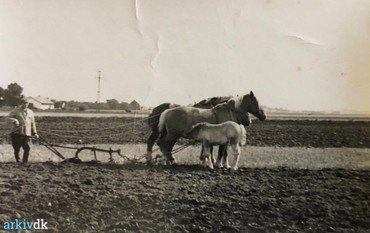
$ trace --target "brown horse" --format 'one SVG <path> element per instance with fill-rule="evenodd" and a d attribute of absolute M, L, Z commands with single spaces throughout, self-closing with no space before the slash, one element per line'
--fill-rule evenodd
<path fill-rule="evenodd" d="M 152 158 L 152 153 L 154 144 L 159 136 L 158 125 L 160 116 L 165 110 L 175 108 L 181 105 L 170 103 L 164 103 L 154 108 L 149 116 L 148 120 L 148 124 L 152 131 L 147 141 L 147 162 L 151 162 Z M 210 109 L 217 105 L 221 103 L 225 103 L 232 97 L 214 97 L 207 99 L 205 99 L 193 105 L 193 106 L 197 108 Z M 227 152 L 225 146 L 220 146 L 218 151 L 219 156 L 227 156 Z M 249 119 L 245 119 L 242 123 L 246 125 L 250 124 L 249 123 Z M 225 152 L 225 155 L 222 154 Z M 212 147 L 211 152 L 212 154 Z M 203 152 L 203 146 L 202 149 Z"/>
<path fill-rule="evenodd" d="M 157 145 L 160 147 L 162 153 L 165 155 L 167 164 L 173 164 L 175 160 L 171 153 L 174 146 L 178 139 L 181 137 L 187 138 L 186 133 L 190 131 L 193 126 L 198 123 L 205 122 L 213 124 L 219 124 L 228 121 L 232 121 L 239 123 L 246 119 L 247 114 L 250 113 L 262 121 L 266 119 L 266 116 L 264 112 L 259 106 L 258 101 L 252 91 L 250 93 L 243 96 L 230 99 L 227 103 L 223 103 L 216 106 L 211 109 L 201 109 L 193 107 L 186 107 L 182 106 L 166 110 L 161 114 L 158 128 L 160 135 Z"/>

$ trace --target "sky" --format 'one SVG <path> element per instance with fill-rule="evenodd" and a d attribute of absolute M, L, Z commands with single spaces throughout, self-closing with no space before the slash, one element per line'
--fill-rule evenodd
<path fill-rule="evenodd" d="M 24 94 L 28 96 L 41 96 L 59 100 L 97 101 L 98 70 L 102 70 L 101 89 L 101 101 L 112 99 L 129 102 L 135 99 L 142 105 L 155 106 L 164 102 L 187 104 L 212 96 L 244 95 L 253 90 L 261 105 L 298 110 L 343 110 L 370 111 L 370 1 L 366 0 L 253 0 L 249 1 L 227 0 L 103 0 L 0 0 L 0 86 L 4 88 L 15 81 L 24 88 Z"/>

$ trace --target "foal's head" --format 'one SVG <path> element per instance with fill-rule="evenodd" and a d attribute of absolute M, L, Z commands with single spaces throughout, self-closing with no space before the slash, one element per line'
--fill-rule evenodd
<path fill-rule="evenodd" d="M 200 131 L 207 123 L 203 122 L 202 123 L 198 123 L 193 126 L 186 134 L 188 138 L 197 139 L 198 135 L 199 135 Z"/>

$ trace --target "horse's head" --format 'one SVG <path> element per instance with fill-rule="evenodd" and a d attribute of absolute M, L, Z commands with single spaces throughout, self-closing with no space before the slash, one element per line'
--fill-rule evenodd
<path fill-rule="evenodd" d="M 266 116 L 262 108 L 259 107 L 259 104 L 257 99 L 252 91 L 251 90 L 250 94 L 247 94 L 241 97 L 231 99 L 227 102 L 229 107 L 234 109 L 239 112 L 247 114 L 250 113 L 262 121 L 266 119 Z"/>

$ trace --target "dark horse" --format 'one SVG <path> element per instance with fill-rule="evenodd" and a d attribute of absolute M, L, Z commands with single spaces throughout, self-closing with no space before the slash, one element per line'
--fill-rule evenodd
<path fill-rule="evenodd" d="M 213 124 L 219 124 L 228 121 L 232 121 L 240 123 L 247 118 L 249 112 L 263 122 L 266 118 L 264 111 L 259 106 L 258 101 L 252 91 L 250 93 L 243 96 L 230 99 L 225 103 L 220 104 L 210 109 L 203 109 L 192 107 L 187 107 L 183 106 L 165 110 L 160 117 L 158 128 L 160 136 L 157 144 L 167 159 L 166 164 L 174 164 L 174 158 L 171 153 L 174 146 L 178 139 L 181 137 L 187 138 L 187 134 L 196 123 L 205 122 Z M 221 157 L 219 157 L 217 163 L 220 164 Z"/>
<path fill-rule="evenodd" d="M 148 123 L 150 127 L 152 132 L 147 141 L 147 161 L 150 162 L 152 158 L 152 153 L 154 144 L 158 138 L 159 136 L 158 125 L 160 117 L 160 116 L 165 110 L 170 109 L 181 106 L 177 104 L 168 103 L 164 103 L 154 108 L 149 116 L 148 121 Z M 213 98 L 205 99 L 203 100 L 193 105 L 193 106 L 197 108 L 210 109 L 217 105 L 221 103 L 225 103 L 232 97 L 211 97 Z M 221 156 L 224 154 L 224 156 L 227 156 L 227 151 L 225 147 L 226 146 L 221 146 L 220 145 L 218 154 Z M 248 120 L 244 120 L 243 124 L 248 125 L 249 125 L 249 118 Z M 203 151 L 203 146 L 202 149 Z"/>

